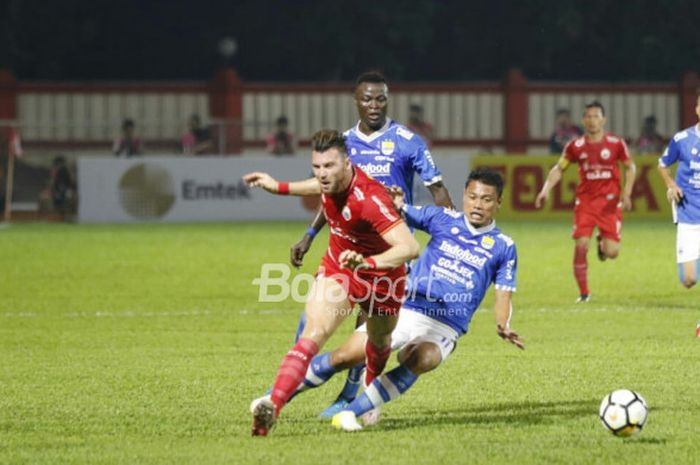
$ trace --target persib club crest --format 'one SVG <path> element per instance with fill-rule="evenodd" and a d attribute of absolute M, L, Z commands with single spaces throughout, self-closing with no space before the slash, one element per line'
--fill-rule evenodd
<path fill-rule="evenodd" d="M 484 236 L 481 240 L 481 246 L 485 249 L 489 250 L 493 248 L 495 244 L 495 240 L 492 237 L 488 236 Z"/>
<path fill-rule="evenodd" d="M 395 147 L 395 143 L 391 140 L 383 140 L 381 143 L 381 150 L 382 154 L 387 155 L 391 155 L 394 151 Z"/>
<path fill-rule="evenodd" d="M 342 217 L 347 221 L 349 221 L 351 218 L 351 213 L 349 208 L 347 205 L 342 209 L 341 213 Z"/>
<path fill-rule="evenodd" d="M 601 157 L 603 160 L 607 160 L 609 159 L 611 154 L 609 149 L 605 148 L 602 150 L 601 151 Z"/>

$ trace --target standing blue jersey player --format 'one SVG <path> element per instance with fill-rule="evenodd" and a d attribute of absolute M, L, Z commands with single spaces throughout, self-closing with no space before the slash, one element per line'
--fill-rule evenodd
<path fill-rule="evenodd" d="M 400 195 L 394 195 L 396 206 L 401 208 L 408 224 L 429 233 L 431 239 L 413 267 L 407 285 L 406 299 L 401 310 L 398 323 L 392 334 L 392 348 L 398 351 L 399 366 L 374 380 L 361 395 L 333 417 L 333 425 L 348 432 L 362 428 L 357 419 L 362 416 L 366 424 L 377 420 L 377 409 L 383 404 L 405 393 L 416 381 L 419 376 L 439 366 L 455 348 L 457 339 L 468 331 L 470 321 L 491 284 L 495 286 L 495 312 L 497 335 L 523 349 L 524 343 L 515 331 L 510 329 L 511 297 L 516 288 L 517 254 L 513 240 L 496 227 L 494 216 L 500 204 L 503 188 L 503 179 L 496 171 L 481 167 L 470 174 L 465 187 L 463 204 L 464 213 L 434 206 L 416 207 L 404 203 Z M 366 333 L 361 326 L 338 350 L 317 355 L 310 364 L 304 381 L 296 392 L 320 386 L 340 370 L 354 366 L 363 361 Z M 252 407 L 263 398 L 254 400 Z"/>
<path fill-rule="evenodd" d="M 388 187 L 399 187 L 404 193 L 406 203 L 412 203 L 414 173 L 418 175 L 431 193 L 436 205 L 453 208 L 449 194 L 442 182 L 442 176 L 434 162 L 425 141 L 418 135 L 387 117 L 389 93 L 387 83 L 383 75 L 377 72 L 366 72 L 357 77 L 354 97 L 359 119 L 357 125 L 344 133 L 350 161 L 378 181 Z M 338 397 L 328 409 L 320 414 L 324 417 L 331 417 L 355 398 L 360 384 L 363 365 L 349 371 L 346 383 Z M 302 263 L 303 257 L 309 249 L 314 237 L 326 222 L 320 209 L 317 215 L 301 240 L 291 248 L 291 263 L 298 268 Z M 297 337 L 304 328 L 303 314 L 297 330 Z M 358 316 L 358 325 L 362 322 Z"/>
<path fill-rule="evenodd" d="M 689 289 L 696 284 L 700 275 L 700 95 L 698 95 L 695 110 L 699 123 L 675 134 L 659 161 L 658 169 L 667 188 L 667 198 L 672 203 L 674 215 L 674 221 L 677 225 L 677 234 L 676 249 L 679 278 L 684 287 Z M 670 167 L 678 162 L 675 179 L 671 175 Z M 696 336 L 700 338 L 700 321 L 696 327 Z"/>

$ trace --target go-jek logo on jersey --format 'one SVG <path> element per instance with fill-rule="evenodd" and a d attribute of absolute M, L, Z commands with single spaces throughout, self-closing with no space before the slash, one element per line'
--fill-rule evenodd
<path fill-rule="evenodd" d="M 439 250 L 455 258 L 466 262 L 479 267 L 482 268 L 485 264 L 487 260 L 487 257 L 480 257 L 470 252 L 469 250 L 463 249 L 456 245 L 452 245 L 446 242 L 447 241 L 442 241 L 440 245 Z"/>
<path fill-rule="evenodd" d="M 373 177 L 382 176 L 389 176 L 391 173 L 391 167 L 390 163 L 378 164 L 372 164 L 369 163 L 365 164 L 358 164 L 359 167 L 367 174 Z"/>

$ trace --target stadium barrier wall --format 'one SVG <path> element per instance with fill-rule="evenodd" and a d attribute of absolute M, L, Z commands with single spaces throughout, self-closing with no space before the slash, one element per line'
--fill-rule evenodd
<path fill-rule="evenodd" d="M 243 174 L 253 171 L 265 171 L 282 180 L 300 180 L 311 176 L 310 161 L 304 158 L 248 157 L 226 158 L 213 157 L 187 158 L 173 156 L 135 159 L 107 159 L 103 157 L 82 157 L 78 163 L 78 179 L 80 187 L 79 221 L 85 223 L 246 221 L 251 220 L 291 220 L 308 221 L 316 211 L 319 199 L 275 196 L 258 189 L 250 189 L 240 180 Z M 465 181 L 470 169 L 479 166 L 491 166 L 503 173 L 506 181 L 506 190 L 498 218 L 504 220 L 572 219 L 575 186 L 578 181 L 577 166 L 567 169 L 561 182 L 552 191 L 549 201 L 541 211 L 534 208 L 534 200 L 556 158 L 548 156 L 506 156 L 435 156 L 436 161 L 443 174 L 443 179 L 456 205 L 460 207 Z M 671 219 L 670 208 L 665 198 L 665 189 L 656 171 L 658 158 L 654 156 L 639 156 L 635 158 L 638 170 L 633 197 L 633 210 L 624 214 L 626 219 Z M 414 181 L 416 205 L 432 204 L 432 197 L 417 177 Z"/>
<path fill-rule="evenodd" d="M 473 167 L 486 166 L 495 168 L 505 176 L 506 190 L 499 213 L 499 219 L 507 220 L 572 219 L 576 185 L 579 179 L 577 165 L 572 165 L 566 170 L 560 183 L 551 191 L 549 199 L 543 209 L 536 209 L 534 204 L 536 196 L 547 177 L 549 171 L 559 158 L 552 156 L 481 156 L 473 158 Z M 637 167 L 637 176 L 632 196 L 633 210 L 622 213 L 625 219 L 665 219 L 671 221 L 671 208 L 665 197 L 666 188 L 657 172 L 658 156 L 649 155 L 633 157 Z M 625 176 L 621 169 L 621 177 Z M 455 200 L 456 194 L 451 194 Z"/>

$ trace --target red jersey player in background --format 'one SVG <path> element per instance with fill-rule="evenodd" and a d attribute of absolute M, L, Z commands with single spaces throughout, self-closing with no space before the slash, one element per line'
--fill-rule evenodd
<path fill-rule="evenodd" d="M 623 138 L 604 131 L 604 126 L 606 121 L 604 108 L 601 103 L 595 101 L 586 105 L 583 117 L 584 135 L 567 143 L 558 162 L 551 170 L 541 190 L 536 197 L 535 206 L 540 209 L 548 197 L 551 189 L 561 180 L 563 171 L 573 162 L 578 163 L 580 181 L 576 189 L 574 212 L 574 226 L 572 236 L 575 241 L 575 248 L 573 268 L 579 291 L 577 302 L 587 302 L 590 298 L 590 293 L 587 283 L 587 255 L 589 244 L 594 228 L 598 227 L 597 244 L 598 258 L 602 261 L 608 258 L 613 259 L 619 255 L 622 221 L 622 208 L 629 211 L 632 206 L 631 197 L 636 169 Z M 625 180 L 623 191 L 620 184 L 620 162 L 625 168 Z"/>
<path fill-rule="evenodd" d="M 367 369 L 365 383 L 369 383 L 382 372 L 391 351 L 391 333 L 396 325 L 406 282 L 405 263 L 419 255 L 419 245 L 394 207 L 391 197 L 383 185 L 372 179 L 349 161 L 343 136 L 335 130 L 321 130 L 312 136 L 312 167 L 315 178 L 291 183 L 278 182 L 267 174 L 258 172 L 248 174 L 242 179 L 250 185 L 278 194 L 306 195 L 321 194 L 323 210 L 330 227 L 329 245 L 306 303 L 306 325 L 299 339 L 284 357 L 272 389 L 271 398 L 262 401 L 254 408 L 252 434 L 265 436 L 274 424 L 279 412 L 305 377 L 309 363 L 357 303 L 368 318 L 367 323 L 368 341 L 365 347 Z"/>

